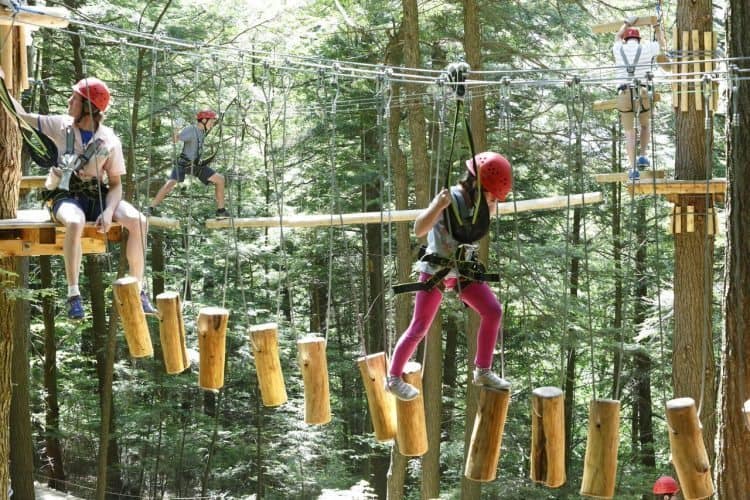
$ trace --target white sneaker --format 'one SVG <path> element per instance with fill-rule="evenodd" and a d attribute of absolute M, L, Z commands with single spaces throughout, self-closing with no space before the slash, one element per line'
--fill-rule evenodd
<path fill-rule="evenodd" d="M 385 381 L 385 390 L 393 395 L 397 398 L 404 401 L 410 401 L 418 397 L 419 391 L 415 387 L 408 383 L 398 376 L 388 376 Z"/>
<path fill-rule="evenodd" d="M 474 373 L 473 384 L 477 386 L 482 386 L 498 390 L 509 390 L 511 386 L 510 382 L 505 379 L 500 377 L 494 373 L 488 368 L 475 368 Z"/>

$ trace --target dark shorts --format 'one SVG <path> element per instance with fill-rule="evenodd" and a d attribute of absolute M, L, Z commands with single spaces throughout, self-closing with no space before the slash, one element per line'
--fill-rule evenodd
<path fill-rule="evenodd" d="M 180 159 L 175 164 L 170 174 L 169 179 L 175 180 L 182 183 L 188 173 L 196 177 L 205 185 L 211 184 L 209 180 L 216 172 L 207 165 L 199 166 L 201 165 L 194 165 L 193 162 L 187 161 Z"/>
<path fill-rule="evenodd" d="M 86 221 L 95 221 L 103 211 L 103 206 L 100 204 L 98 195 L 92 195 L 81 193 L 76 193 L 63 197 L 56 197 L 51 208 L 51 212 L 54 217 L 62 203 L 72 203 L 82 210 L 85 215 Z M 102 203 L 106 203 L 106 192 L 102 192 Z"/>

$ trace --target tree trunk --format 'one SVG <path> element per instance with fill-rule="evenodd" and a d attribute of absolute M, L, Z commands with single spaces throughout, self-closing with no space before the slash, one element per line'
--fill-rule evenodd
<path fill-rule="evenodd" d="M 481 31 L 479 19 L 479 7 L 476 0 L 464 0 L 463 4 L 464 10 L 464 38 L 463 42 L 466 59 L 472 70 L 478 71 L 482 69 L 481 50 Z M 469 119 L 476 153 L 484 151 L 487 145 L 486 134 L 486 119 L 485 100 L 481 93 L 471 94 L 471 107 Z M 478 396 L 478 389 L 469 382 L 466 393 L 466 413 L 464 435 L 464 464 L 467 458 L 477 408 Z M 476 334 L 479 328 L 480 318 L 473 310 L 469 310 L 466 330 L 468 351 L 467 380 L 471 380 L 473 376 L 474 360 L 476 353 L 477 343 Z M 481 483 L 469 480 L 462 474 L 461 491 L 461 498 L 469 499 L 479 497 L 481 490 Z M 481 262 L 487 262 L 489 253 L 489 238 L 485 237 L 480 241 L 479 258 Z M 502 326 L 499 334 L 502 335 Z"/>
<path fill-rule="evenodd" d="M 713 236 L 706 234 L 706 212 L 713 204 L 706 205 L 706 195 L 680 195 L 679 202 L 685 211 L 687 205 L 695 205 L 695 232 L 684 232 L 675 235 L 674 312 L 675 321 L 673 361 L 673 383 L 676 397 L 692 397 L 700 407 L 704 441 L 709 458 L 713 464 L 714 456 L 714 440 L 716 432 L 716 404 L 715 367 L 711 310 L 713 275 Z M 712 143 L 706 144 L 706 136 L 704 111 L 696 111 L 692 98 L 689 112 L 677 111 L 676 124 L 676 143 L 675 178 L 682 180 L 701 180 L 712 176 L 707 167 L 707 156 L 711 154 Z M 697 30 L 701 33 L 712 30 L 712 0 L 679 0 L 677 7 L 677 28 L 679 32 Z"/>
<path fill-rule="evenodd" d="M 12 377 L 13 389 L 11 401 L 10 423 L 11 439 L 11 456 L 10 467 L 13 491 L 16 498 L 34 498 L 34 486 L 33 475 L 34 471 L 31 424 L 29 406 L 29 322 L 30 309 L 28 300 L 18 299 L 16 303 L 12 363 Z M 19 288 L 28 288 L 28 257 L 16 259 L 16 270 Z"/>
<path fill-rule="evenodd" d="M 55 305 L 53 296 L 44 296 L 42 300 L 42 313 L 44 324 L 45 347 L 44 368 L 44 385 L 46 405 L 45 428 L 45 447 L 46 455 L 45 462 L 49 468 L 49 480 L 47 484 L 52 488 L 65 491 L 65 474 L 60 441 L 58 437 L 60 431 L 56 361 L 57 357 L 55 330 Z M 53 285 L 50 256 L 40 256 L 40 266 L 41 288 L 50 289 Z"/>
<path fill-rule="evenodd" d="M 9 468 L 10 452 L 10 427 L 9 423 L 12 387 L 11 381 L 14 328 L 16 319 L 15 302 L 12 292 L 16 281 L 11 275 L 3 274 L 8 281 L 7 287 L 0 287 L 0 318 L 4 318 L 0 323 L 0 492 L 7 492 L 10 484 Z M 15 121 L 8 113 L 0 113 L 0 135 L 3 139 L 0 143 L 0 219 L 15 218 L 18 204 L 21 170 L 20 154 L 21 150 L 20 134 Z M 0 258 L 0 273 L 13 273 L 15 269 L 14 258 Z M 20 92 L 15 79 L 13 88 L 8 90 L 17 97 Z"/>
<path fill-rule="evenodd" d="M 729 105 L 727 134 L 728 152 L 728 171 L 729 188 L 727 206 L 727 230 L 725 312 L 720 387 L 718 445 L 715 473 L 718 498 L 743 498 L 750 489 L 750 469 L 747 461 L 750 454 L 750 434 L 747 430 L 741 409 L 750 396 L 750 341 L 747 334 L 750 323 L 750 236 L 747 222 L 750 218 L 750 168 L 748 164 L 750 153 L 750 88 L 747 81 L 741 81 L 738 88 L 732 93 Z M 730 57 L 747 57 L 750 47 L 750 7 L 745 0 L 730 0 L 727 15 L 727 37 Z"/>
<path fill-rule="evenodd" d="M 566 341 L 564 394 L 565 394 L 564 408 L 565 414 L 565 469 L 569 471 L 573 448 L 572 438 L 575 421 L 575 400 L 578 338 L 576 328 L 568 328 Z M 569 273 L 569 291 L 568 322 L 572 320 L 569 311 L 574 309 L 574 305 L 578 297 L 580 273 L 580 258 L 574 255 L 571 259 Z M 570 237 L 570 249 L 575 249 L 580 243 L 581 209 L 576 207 L 573 211 L 573 222 Z"/>

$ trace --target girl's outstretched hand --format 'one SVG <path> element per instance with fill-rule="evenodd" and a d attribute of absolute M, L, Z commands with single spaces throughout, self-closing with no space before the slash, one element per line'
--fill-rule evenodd
<path fill-rule="evenodd" d="M 434 201 L 435 205 L 441 210 L 447 207 L 451 204 L 452 199 L 450 191 L 448 188 L 444 188 L 435 196 Z"/>

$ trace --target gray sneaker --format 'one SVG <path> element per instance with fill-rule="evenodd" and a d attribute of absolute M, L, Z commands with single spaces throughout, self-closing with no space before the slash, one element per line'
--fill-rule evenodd
<path fill-rule="evenodd" d="M 500 390 L 509 390 L 511 386 L 510 382 L 492 372 L 489 368 L 475 368 L 474 373 L 473 384 L 477 386 L 482 386 L 493 389 Z"/>
<path fill-rule="evenodd" d="M 393 395 L 397 398 L 404 401 L 410 401 L 418 397 L 419 391 L 415 387 L 408 383 L 398 376 L 388 376 L 385 381 L 385 390 Z"/>

